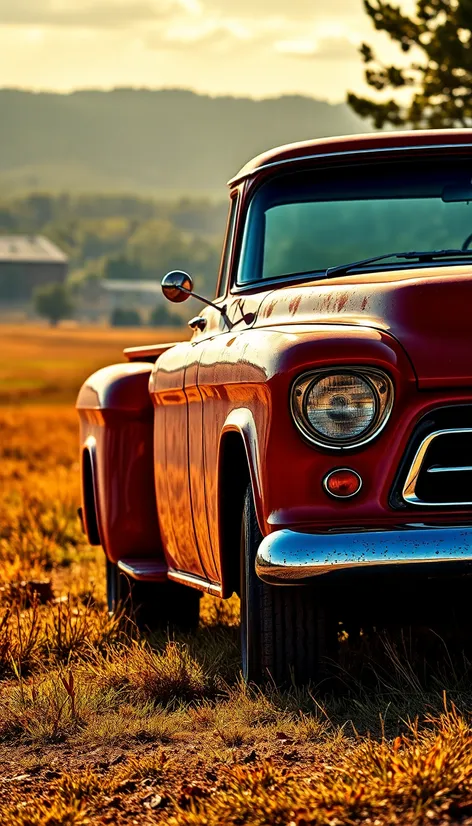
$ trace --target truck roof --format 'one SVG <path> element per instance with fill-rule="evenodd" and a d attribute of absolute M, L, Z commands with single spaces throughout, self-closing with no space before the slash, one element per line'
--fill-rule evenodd
<path fill-rule="evenodd" d="M 272 149 L 257 156 L 246 164 L 228 184 L 231 186 L 266 169 L 309 160 L 311 158 L 371 151 L 380 151 L 400 149 L 409 150 L 445 147 L 472 147 L 472 129 L 444 129 L 440 130 L 421 130 L 371 133 L 325 138 L 289 144 Z"/>

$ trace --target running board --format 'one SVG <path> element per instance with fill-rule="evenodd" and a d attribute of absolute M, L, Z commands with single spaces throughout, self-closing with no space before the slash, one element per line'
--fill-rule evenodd
<path fill-rule="evenodd" d="M 169 569 L 168 574 L 168 579 L 200 590 L 206 593 L 222 598 L 223 592 L 221 585 L 212 582 L 197 575 L 183 572 L 173 569 Z"/>
<path fill-rule="evenodd" d="M 165 562 L 159 560 L 146 558 L 142 559 L 134 559 L 123 559 L 118 561 L 118 567 L 123 573 L 136 580 L 143 581 L 163 582 L 167 581 L 167 566 Z"/>

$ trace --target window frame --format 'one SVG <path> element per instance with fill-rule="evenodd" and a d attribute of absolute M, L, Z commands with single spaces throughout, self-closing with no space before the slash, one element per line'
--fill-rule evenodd
<path fill-rule="evenodd" d="M 235 189 L 230 195 L 230 201 L 220 264 L 216 288 L 215 299 L 222 299 L 227 295 L 230 279 L 234 254 L 234 245 L 238 220 L 239 206 L 240 204 L 239 189 Z"/>
<path fill-rule="evenodd" d="M 393 156 L 386 158 L 379 157 L 374 161 L 363 158 L 355 159 L 351 157 L 348 162 L 338 159 L 327 163 L 313 164 L 296 169 L 280 168 L 275 176 L 264 176 L 252 186 L 252 190 L 244 204 L 244 210 L 240 216 L 239 224 L 241 230 L 237 249 L 234 256 L 233 267 L 233 274 L 230 287 L 231 294 L 235 294 L 251 292 L 265 292 L 270 289 L 300 283 L 317 283 L 326 282 L 326 276 L 324 272 L 308 274 L 291 274 L 284 277 L 280 276 L 274 278 L 260 279 L 245 283 L 238 283 L 237 279 L 240 270 L 246 226 L 253 201 L 263 186 L 276 178 L 280 179 L 300 173 L 335 172 L 340 170 L 359 169 L 375 166 L 390 167 L 409 164 L 416 165 L 418 159 L 411 157 L 399 157 Z M 472 153 L 468 146 L 469 151 L 463 154 L 445 156 L 447 161 L 463 161 L 472 163 Z M 421 158 L 422 162 L 431 164 L 444 159 L 444 153 L 433 153 Z M 372 266 L 368 271 L 363 269 L 362 274 L 369 272 L 384 271 L 385 265 Z M 411 263 L 395 265 L 395 270 L 399 270 L 411 268 Z"/>

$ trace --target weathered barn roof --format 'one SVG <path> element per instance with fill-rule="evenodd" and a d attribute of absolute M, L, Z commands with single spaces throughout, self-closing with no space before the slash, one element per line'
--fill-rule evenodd
<path fill-rule="evenodd" d="M 44 236 L 32 235 L 0 235 L 0 263 L 67 263 L 68 259 L 67 255 L 48 239 Z"/>

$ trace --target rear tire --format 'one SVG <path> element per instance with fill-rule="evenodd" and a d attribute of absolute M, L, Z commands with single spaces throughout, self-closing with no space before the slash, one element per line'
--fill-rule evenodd
<path fill-rule="evenodd" d="M 261 682 L 272 680 L 278 685 L 289 682 L 300 684 L 321 678 L 323 660 L 336 656 L 337 642 L 336 625 L 332 620 L 326 606 L 321 605 L 316 589 L 306 586 L 274 586 L 263 583 L 255 573 L 255 559 L 257 550 L 262 538 L 256 517 L 252 489 L 249 485 L 245 495 L 241 542 L 241 648 L 243 677 L 246 681 Z"/>
<path fill-rule="evenodd" d="M 124 613 L 141 630 L 155 631 L 160 630 L 190 632 L 198 628 L 201 593 L 195 589 L 173 582 L 161 583 L 140 581 L 131 579 L 119 569 L 117 564 L 111 562 L 107 559 L 106 563 L 108 611 L 112 614 Z"/>

